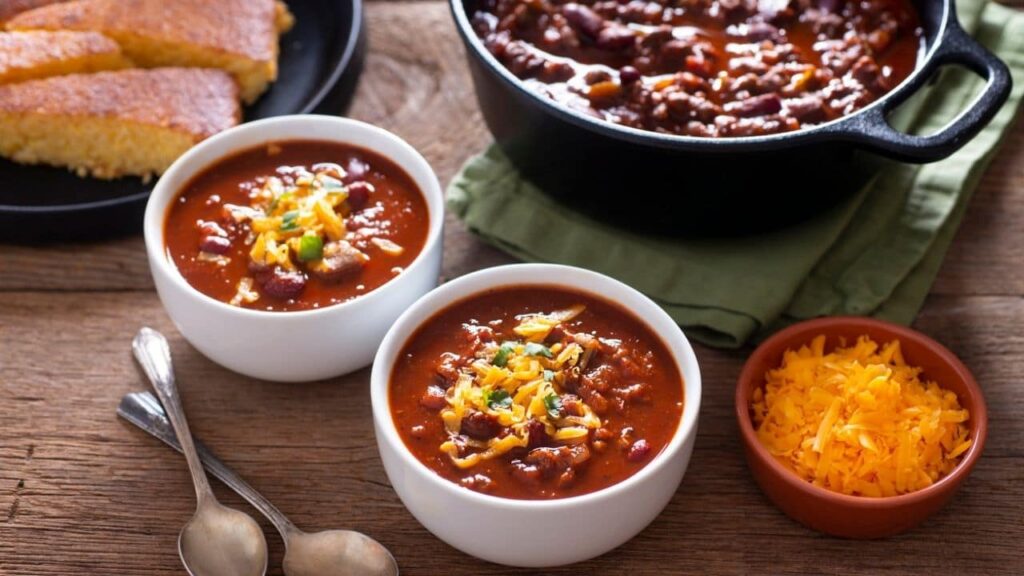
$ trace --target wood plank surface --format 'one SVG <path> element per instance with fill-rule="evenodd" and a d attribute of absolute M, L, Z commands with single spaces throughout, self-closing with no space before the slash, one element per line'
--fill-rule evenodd
<path fill-rule="evenodd" d="M 882 541 L 854 542 L 821 536 L 788 520 L 762 496 L 745 468 L 732 414 L 732 388 L 748 350 L 727 352 L 697 347 L 705 382 L 699 435 L 688 475 L 668 508 L 647 530 L 621 548 L 591 562 L 556 570 L 516 571 L 469 558 L 434 538 L 409 515 L 387 483 L 373 440 L 366 372 L 312 385 L 284 385 L 250 381 L 219 368 L 190 348 L 177 334 L 153 292 L 140 238 L 41 248 L 0 245 L 0 576 L 95 574 L 123 575 L 182 574 L 174 542 L 195 504 L 183 458 L 114 416 L 121 395 L 146 388 L 128 353 L 131 337 L 141 325 L 151 325 L 170 336 L 185 405 L 195 433 L 304 529 L 343 527 L 365 531 L 393 550 L 405 574 L 894 574 L 1024 574 L 1024 387 L 1024 268 L 1019 250 L 1024 241 L 1024 133 L 1018 125 L 985 176 L 916 327 L 950 346 L 974 372 L 987 394 L 991 421 L 987 450 L 964 489 L 946 509 L 910 534 Z M 371 49 L 350 115 L 392 129 L 422 151 L 446 183 L 467 158 L 490 140 L 476 107 L 461 48 L 443 1 L 372 2 L 366 7 Z M 450 278 L 510 259 L 468 235 L 452 218 L 446 230 L 444 275 Z M 271 574 L 280 574 L 282 544 L 264 520 L 271 552 Z M 256 513 L 215 481 L 215 489 L 226 504 Z"/>

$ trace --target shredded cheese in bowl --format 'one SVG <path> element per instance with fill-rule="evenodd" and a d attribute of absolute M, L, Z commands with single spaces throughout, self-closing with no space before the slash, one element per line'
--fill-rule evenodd
<path fill-rule="evenodd" d="M 572 319 L 585 308 L 581 305 L 547 315 L 536 314 L 523 317 L 513 331 L 524 340 L 489 344 L 482 349 L 469 367 L 461 372 L 457 381 L 446 393 L 446 407 L 440 414 L 449 437 L 439 448 L 459 468 L 466 469 L 515 449 L 528 446 L 530 439 L 529 422 L 534 419 L 542 424 L 545 432 L 554 440 L 570 444 L 587 441 L 591 431 L 602 427 L 602 422 L 589 405 L 581 401 L 578 414 L 563 414 L 559 397 L 570 371 L 579 370 L 581 359 L 588 355 L 588 348 L 577 343 L 557 343 L 549 347 L 541 343 L 559 323 Z M 511 430 L 508 435 L 483 441 L 460 439 L 462 419 L 472 410 L 495 417 L 500 425 Z M 459 442 L 465 442 L 478 451 L 461 456 Z"/>
<path fill-rule="evenodd" d="M 825 353 L 825 336 L 819 334 L 809 345 L 785 351 L 781 367 L 767 372 L 765 386 L 754 390 L 751 409 L 758 440 L 785 466 L 812 484 L 843 494 L 872 497 L 896 496 L 925 488 L 951 472 L 972 443 L 967 424 L 971 415 L 961 407 L 956 394 L 930 381 L 921 381 L 921 369 L 905 363 L 898 339 L 882 345 L 862 335 L 853 346 L 842 346 Z"/>

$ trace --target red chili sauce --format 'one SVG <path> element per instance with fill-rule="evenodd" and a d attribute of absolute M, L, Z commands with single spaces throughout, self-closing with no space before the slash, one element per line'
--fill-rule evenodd
<path fill-rule="evenodd" d="M 554 287 L 514 287 L 486 292 L 456 303 L 426 321 L 405 344 L 391 373 L 389 399 L 391 413 L 401 438 L 414 456 L 439 475 L 466 488 L 502 497 L 520 499 L 554 499 L 580 495 L 607 488 L 637 473 L 668 445 L 679 426 L 683 404 L 683 381 L 674 359 L 662 341 L 643 322 L 621 307 L 593 296 Z"/>
<path fill-rule="evenodd" d="M 390 160 L 368 150 L 349 145 L 324 141 L 285 141 L 247 150 L 222 159 L 193 178 L 171 205 L 165 223 L 166 252 L 187 282 L 199 291 L 218 300 L 251 309 L 271 311 L 308 310 L 345 302 L 373 290 L 394 278 L 417 257 L 424 245 L 430 221 L 424 197 L 409 175 Z"/>

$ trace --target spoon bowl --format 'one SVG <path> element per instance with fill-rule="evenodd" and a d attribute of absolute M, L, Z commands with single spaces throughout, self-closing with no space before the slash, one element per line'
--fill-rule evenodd
<path fill-rule="evenodd" d="M 181 531 L 178 542 L 180 556 L 190 576 L 259 576 L 265 573 L 268 561 L 267 547 L 260 525 L 246 514 L 220 504 L 214 500 L 203 500 L 197 508 L 197 512 Z"/>
<path fill-rule="evenodd" d="M 270 521 L 280 533 L 285 544 L 284 571 L 287 576 L 398 576 L 398 565 L 390 552 L 374 539 L 361 533 L 349 530 L 333 530 L 308 534 L 299 529 L 268 500 L 223 463 L 199 441 L 195 441 L 195 449 L 203 466 L 251 504 Z M 148 392 L 126 394 L 117 410 L 119 415 L 179 451 L 182 447 L 161 404 Z M 184 531 L 179 545 L 183 559 L 186 536 Z M 193 541 L 191 532 L 188 536 L 190 547 Z"/>
<path fill-rule="evenodd" d="M 305 533 L 297 530 L 288 535 L 286 540 L 287 548 L 283 563 L 284 572 L 288 576 L 327 576 L 335 574 L 357 574 L 363 576 L 397 576 L 399 572 L 396 561 L 388 550 L 375 540 L 361 533 L 348 530 L 331 530 L 313 533 Z"/>

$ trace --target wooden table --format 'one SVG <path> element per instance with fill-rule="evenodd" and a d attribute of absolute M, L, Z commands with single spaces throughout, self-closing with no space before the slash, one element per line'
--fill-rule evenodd
<path fill-rule="evenodd" d="M 140 237 L 89 245 L 71 245 L 40 249 L 0 245 L 0 575 L 99 574 L 120 575 L 182 574 L 175 543 L 179 529 L 192 513 L 195 500 L 183 458 L 114 416 L 121 395 L 146 388 L 130 357 L 129 341 L 142 324 L 168 333 L 194 432 L 303 528 L 351 527 L 372 535 L 395 552 L 405 575 L 506 574 L 514 571 L 465 556 L 431 536 L 403 507 L 388 484 L 373 441 L 366 371 L 342 379 L 309 385 L 282 385 L 249 381 L 208 362 L 177 335 L 153 291 Z M 991 416 L 990 439 L 974 474 L 949 507 L 912 533 L 880 542 L 853 542 L 826 537 L 799 526 L 777 511 L 756 488 L 744 464 L 732 414 L 733 384 L 748 350 L 728 352 L 698 347 L 705 385 L 699 436 L 689 472 L 669 507 L 648 529 L 620 549 L 587 563 L 545 574 L 782 573 L 903 574 L 907 573 L 1018 574 L 1024 572 L 1024 271 L 1024 130 L 1012 132 L 982 183 L 916 327 L 951 347 L 973 370 L 986 392 Z M 477 109 L 459 44 L 444 1 L 372 2 L 366 7 L 371 51 L 350 115 L 395 130 L 425 154 L 444 182 L 489 139 Z M 467 234 L 452 218 L 445 231 L 445 276 L 449 278 L 509 260 Z M 264 520 L 271 552 L 271 574 L 280 574 L 282 543 Z M 227 504 L 256 513 L 216 482 L 215 489 Z"/>

